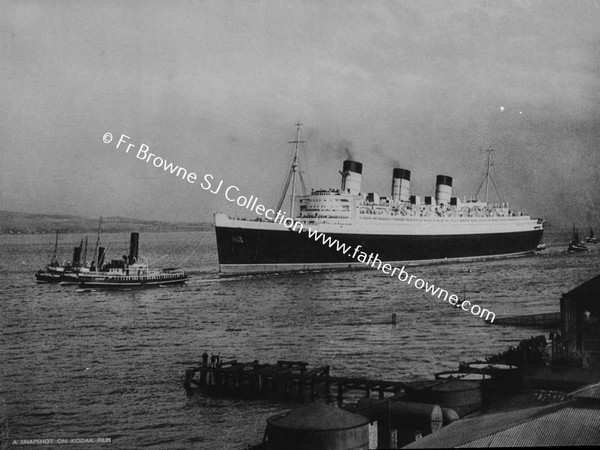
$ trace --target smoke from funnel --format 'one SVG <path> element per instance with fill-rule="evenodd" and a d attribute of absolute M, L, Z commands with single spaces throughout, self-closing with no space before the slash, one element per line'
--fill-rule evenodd
<path fill-rule="evenodd" d="M 347 141 L 343 141 L 335 143 L 328 143 L 323 147 L 323 151 L 327 156 L 331 156 L 337 160 L 341 159 L 344 160 L 352 160 L 354 156 L 353 146 L 351 142 Z"/>

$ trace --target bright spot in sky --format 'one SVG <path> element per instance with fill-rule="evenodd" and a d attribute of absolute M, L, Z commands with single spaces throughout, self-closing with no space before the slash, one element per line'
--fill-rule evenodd
<path fill-rule="evenodd" d="M 504 106 L 500 106 L 500 110 L 502 113 L 505 109 Z"/>
<path fill-rule="evenodd" d="M 520 112 L 518 113 L 522 115 L 524 113 L 522 111 L 518 111 Z"/>

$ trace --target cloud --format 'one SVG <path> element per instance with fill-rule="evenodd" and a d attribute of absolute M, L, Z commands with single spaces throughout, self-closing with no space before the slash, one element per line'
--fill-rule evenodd
<path fill-rule="evenodd" d="M 413 171 L 410 189 L 428 196 L 438 173 L 453 175 L 458 195 L 469 194 L 478 186 L 486 158 L 477 151 L 492 144 L 497 150 L 497 173 L 513 202 L 534 215 L 540 207 L 559 221 L 586 217 L 586 205 L 598 190 L 598 178 L 589 167 L 598 167 L 598 106 L 600 98 L 598 10 L 592 2 L 471 2 L 467 1 L 351 2 L 129 2 L 103 1 L 92 3 L 4 2 L 0 8 L 0 56 L 5 63 L 0 69 L 0 93 L 5 101 L 0 130 L 3 164 L 0 168 L 0 201 L 10 209 L 90 215 L 119 215 L 184 220 L 210 220 L 213 212 L 227 207 L 214 198 L 151 174 L 122 154 L 108 151 L 100 139 L 104 132 L 124 133 L 184 165 L 212 173 L 257 195 L 276 198 L 291 155 L 287 142 L 294 137 L 294 123 L 300 118 L 307 143 L 306 172 L 314 187 L 337 187 L 341 160 L 347 158 L 346 148 L 365 165 L 364 181 L 385 195 L 389 189 L 390 167 L 397 164 Z"/>

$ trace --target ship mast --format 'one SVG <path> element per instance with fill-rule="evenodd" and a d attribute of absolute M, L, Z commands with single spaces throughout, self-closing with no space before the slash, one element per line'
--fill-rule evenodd
<path fill-rule="evenodd" d="M 96 266 L 96 257 L 99 247 L 100 243 L 101 229 L 102 218 L 100 217 L 99 221 L 98 230 L 97 239 L 93 255 L 91 260 Z M 98 268 L 95 269 L 98 270 Z"/>
<path fill-rule="evenodd" d="M 493 149 L 491 147 L 487 150 L 488 154 L 488 161 L 486 177 L 486 191 L 485 200 L 486 204 L 488 202 L 489 184 L 489 179 L 491 176 L 490 169 L 491 171 Z"/>
<path fill-rule="evenodd" d="M 298 158 L 299 144 L 307 142 L 300 139 L 300 126 L 303 124 L 299 122 L 294 125 L 297 127 L 296 132 L 296 136 L 295 140 L 287 142 L 294 145 L 294 155 L 291 168 L 287 178 L 283 192 L 279 202 L 278 203 L 277 210 L 280 210 L 282 206 L 286 196 L 290 181 L 292 182 L 292 191 L 291 198 L 290 211 L 289 215 L 294 218 L 294 214 L 296 191 L 296 181 L 298 170 Z"/>
<path fill-rule="evenodd" d="M 57 256 L 58 238 L 59 232 L 57 229 L 56 231 L 55 245 L 54 247 L 53 254 L 51 260 L 51 265 L 54 265 L 56 261 Z"/>
<path fill-rule="evenodd" d="M 85 246 L 83 252 L 83 266 L 86 267 L 87 265 L 87 254 L 88 242 L 88 238 L 86 235 L 85 242 Z"/>
<path fill-rule="evenodd" d="M 490 179 L 494 187 L 499 198 L 500 196 L 494 180 L 493 179 L 491 173 L 491 167 L 493 166 L 492 157 L 492 153 L 495 151 L 491 147 L 486 150 L 488 152 L 487 171 L 484 179 L 480 185 L 478 189 L 477 193 L 475 197 L 477 198 L 482 187 L 485 181 L 485 203 L 489 202 L 488 201 L 489 193 L 489 184 Z"/>
<path fill-rule="evenodd" d="M 296 125 L 297 127 L 296 140 L 288 142 L 294 144 L 294 157 L 292 165 L 292 170 L 293 174 L 292 181 L 292 191 L 290 211 L 290 215 L 294 218 L 295 197 L 296 191 L 296 183 L 298 164 L 298 154 L 299 144 L 305 142 L 299 140 L 300 134 L 300 126 L 302 125 L 299 121 Z"/>

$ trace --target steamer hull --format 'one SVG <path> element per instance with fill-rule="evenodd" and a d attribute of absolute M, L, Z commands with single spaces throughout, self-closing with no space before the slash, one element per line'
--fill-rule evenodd
<path fill-rule="evenodd" d="M 163 286 L 182 284 L 186 282 L 188 277 L 184 274 L 170 275 L 146 276 L 110 276 L 92 275 L 80 276 L 79 285 L 82 288 L 120 289 L 140 289 Z"/>
<path fill-rule="evenodd" d="M 379 260 L 397 265 L 411 265 L 478 260 L 519 256 L 533 252 L 541 240 L 543 231 L 541 227 L 527 230 L 484 232 L 465 234 L 456 233 L 426 234 L 380 234 L 343 232 L 325 233 L 327 237 L 346 245 L 347 251 L 345 255 L 342 247 L 339 252 L 336 245 L 332 248 L 308 236 L 307 232 L 300 233 L 284 229 L 274 229 L 273 224 L 257 222 L 248 227 L 243 221 L 230 220 L 227 226 L 216 226 L 216 233 L 220 272 L 225 275 L 252 273 L 353 269 L 364 269 L 369 267 L 352 257 L 356 248 L 360 245 L 360 251 L 378 256 Z"/>
<path fill-rule="evenodd" d="M 38 271 L 35 275 L 36 281 L 38 283 L 52 283 L 56 284 L 60 283 L 63 279 L 63 273 L 54 271 L 47 270 L 42 272 L 42 270 Z"/>

